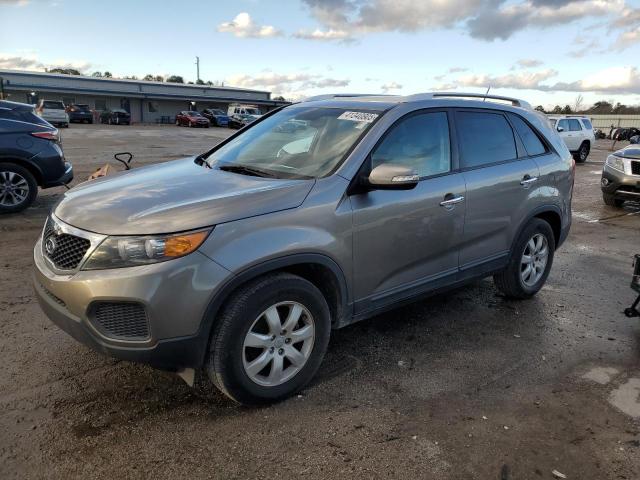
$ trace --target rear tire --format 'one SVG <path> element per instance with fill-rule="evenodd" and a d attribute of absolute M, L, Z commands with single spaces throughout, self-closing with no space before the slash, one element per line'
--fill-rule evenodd
<path fill-rule="evenodd" d="M 585 141 L 580 146 L 579 150 L 574 154 L 574 158 L 576 162 L 581 163 L 587 162 L 586 161 L 590 151 L 590 147 L 589 142 Z"/>
<path fill-rule="evenodd" d="M 259 278 L 240 288 L 228 301 L 217 321 L 212 337 L 206 367 L 206 373 L 213 384 L 232 400 L 245 405 L 258 405 L 280 401 L 294 394 L 305 386 L 315 375 L 324 357 L 329 341 L 331 326 L 330 312 L 326 301 L 322 294 L 312 283 L 298 276 L 286 273 L 278 273 Z M 259 346 L 246 345 L 257 341 Z M 289 318 L 293 322 L 287 327 Z"/>
<path fill-rule="evenodd" d="M 616 199 L 614 195 L 603 193 L 603 200 L 606 205 L 611 206 L 616 208 L 620 208 L 623 206 L 624 200 L 618 199 Z"/>
<path fill-rule="evenodd" d="M 497 288 L 506 296 L 510 298 L 523 299 L 530 298 L 540 290 L 546 281 L 553 262 L 555 247 L 555 238 L 551 226 L 544 220 L 534 218 L 526 226 L 519 235 L 512 249 L 507 267 L 501 272 L 494 275 L 494 282 Z M 546 245 L 546 250 L 536 250 L 539 242 L 543 249 Z"/>
<path fill-rule="evenodd" d="M 17 213 L 29 207 L 33 202 L 37 196 L 38 186 L 34 176 L 26 169 L 22 166 L 10 163 L 0 163 L 0 213 Z"/>

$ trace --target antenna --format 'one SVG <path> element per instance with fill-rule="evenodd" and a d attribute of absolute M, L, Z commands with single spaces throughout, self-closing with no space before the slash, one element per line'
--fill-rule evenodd
<path fill-rule="evenodd" d="M 485 102 L 490 90 L 491 86 L 489 86 L 486 91 L 483 99 L 483 102 Z"/>
<path fill-rule="evenodd" d="M 200 63 L 199 56 L 196 56 L 196 62 L 195 62 L 197 69 L 197 81 L 200 81 L 200 69 L 199 71 Z"/>

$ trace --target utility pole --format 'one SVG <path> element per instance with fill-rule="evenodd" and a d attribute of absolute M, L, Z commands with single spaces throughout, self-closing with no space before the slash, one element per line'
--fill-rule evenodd
<path fill-rule="evenodd" d="M 197 81 L 200 81 L 200 71 L 199 69 L 200 65 L 200 61 L 198 56 L 196 56 L 196 61 L 195 63 L 197 67 Z"/>

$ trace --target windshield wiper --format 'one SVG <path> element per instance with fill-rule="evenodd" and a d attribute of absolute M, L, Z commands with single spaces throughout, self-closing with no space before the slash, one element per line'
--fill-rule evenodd
<path fill-rule="evenodd" d="M 240 174 L 249 175 L 260 177 L 274 178 L 276 176 L 272 173 L 257 168 L 244 165 L 236 164 L 227 164 L 219 167 L 220 170 L 227 171 Z"/>

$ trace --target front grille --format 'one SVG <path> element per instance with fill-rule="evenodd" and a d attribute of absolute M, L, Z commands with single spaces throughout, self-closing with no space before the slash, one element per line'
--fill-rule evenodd
<path fill-rule="evenodd" d="M 132 302 L 95 302 L 90 309 L 89 317 L 99 331 L 109 337 L 118 339 L 135 340 L 144 340 L 149 338 L 149 328 L 147 316 L 144 306 L 138 303 Z"/>
<path fill-rule="evenodd" d="M 49 217 L 43 234 L 42 245 L 44 255 L 52 261 L 56 268 L 63 270 L 72 270 L 77 268 L 89 248 L 91 244 L 90 240 L 73 235 L 65 233 L 58 234 L 54 227 L 54 221 Z"/>
<path fill-rule="evenodd" d="M 631 168 L 632 174 L 636 175 L 640 175 L 640 161 L 632 161 L 631 164 Z"/>

